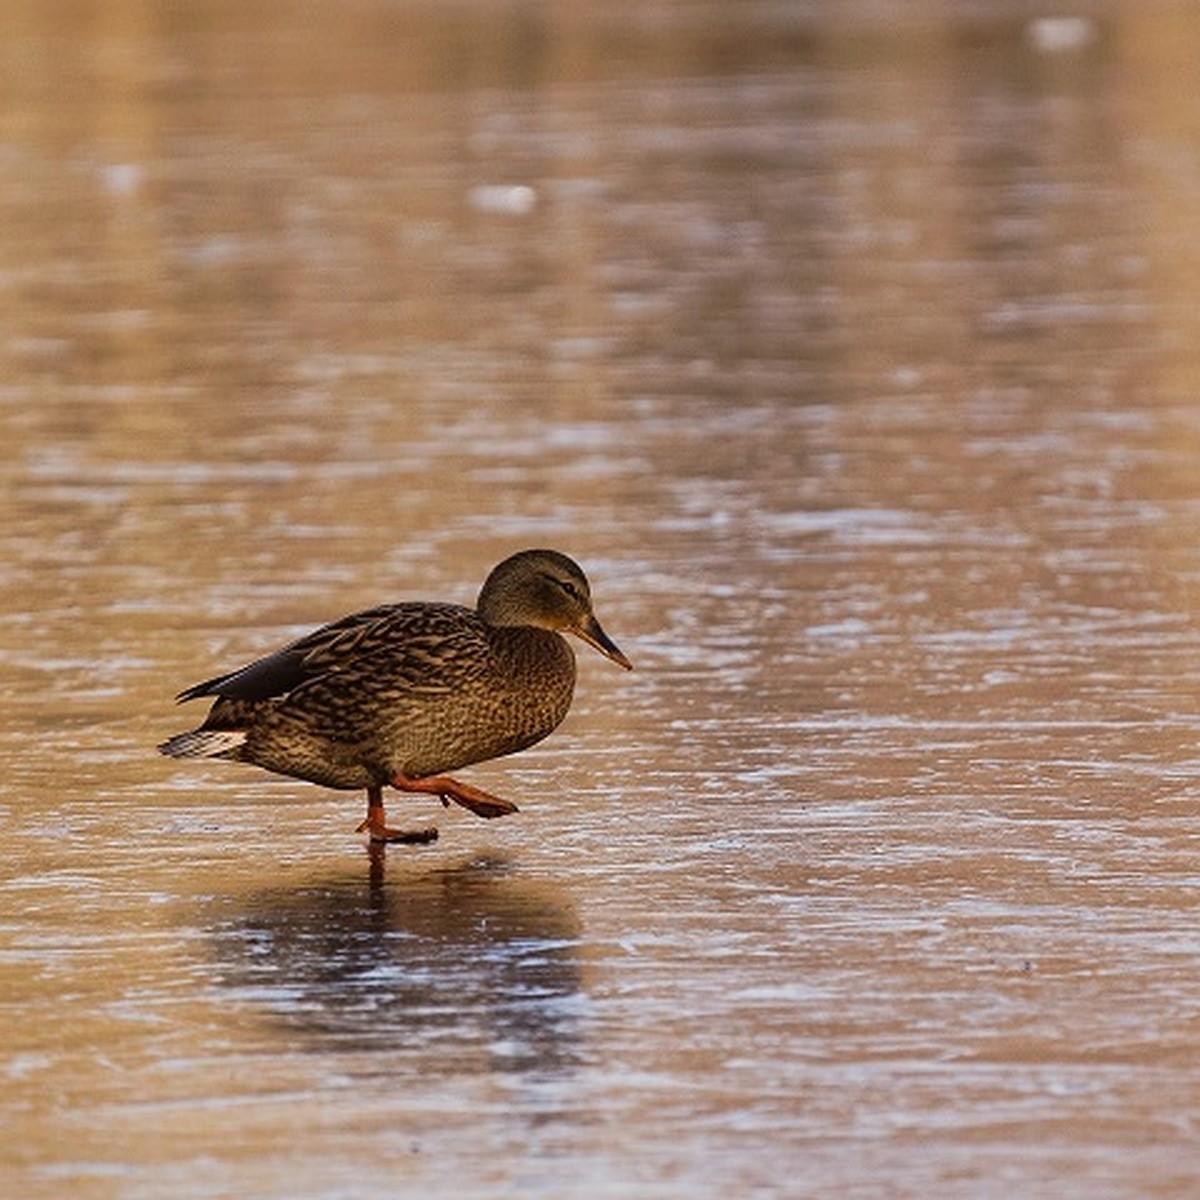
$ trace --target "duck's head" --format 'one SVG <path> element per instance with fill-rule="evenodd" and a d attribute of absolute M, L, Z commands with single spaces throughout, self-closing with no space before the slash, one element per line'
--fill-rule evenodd
<path fill-rule="evenodd" d="M 589 584 L 582 570 L 572 559 L 554 550 L 532 549 L 514 554 L 493 568 L 482 587 L 477 603 L 477 613 L 489 624 L 496 626 L 531 626 L 574 634 L 616 663 L 631 670 L 632 664 L 603 630 L 592 611 Z"/>

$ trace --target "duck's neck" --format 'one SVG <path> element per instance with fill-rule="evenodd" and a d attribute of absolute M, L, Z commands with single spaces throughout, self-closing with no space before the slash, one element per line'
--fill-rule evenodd
<path fill-rule="evenodd" d="M 576 673 L 575 655 L 565 637 L 551 631 L 526 626 L 491 629 L 489 638 L 507 713 L 506 720 L 512 730 L 517 731 L 522 744 L 529 744 L 545 736 L 563 720 L 571 704 Z"/>
<path fill-rule="evenodd" d="M 477 599 L 476 610 L 479 617 L 489 625 L 496 627 L 514 627 L 526 624 L 521 606 L 514 601 L 509 588 L 505 586 L 502 580 L 498 581 L 494 571 L 484 585 Z"/>
<path fill-rule="evenodd" d="M 523 691 L 565 696 L 567 704 L 572 693 L 576 672 L 575 655 L 566 638 L 554 632 L 529 626 L 493 628 L 489 638 L 498 668 L 512 687 Z"/>

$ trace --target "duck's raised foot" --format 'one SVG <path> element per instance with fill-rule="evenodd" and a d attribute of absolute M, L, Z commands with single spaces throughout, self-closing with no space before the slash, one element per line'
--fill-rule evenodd
<path fill-rule="evenodd" d="M 485 819 L 492 819 L 520 811 L 516 804 L 446 776 L 432 776 L 418 779 L 397 774 L 390 782 L 399 790 L 438 795 L 447 808 L 452 801 Z"/>

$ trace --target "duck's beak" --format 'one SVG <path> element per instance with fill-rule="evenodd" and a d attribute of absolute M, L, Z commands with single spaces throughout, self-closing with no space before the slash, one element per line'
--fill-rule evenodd
<path fill-rule="evenodd" d="M 628 670 L 632 670 L 632 664 L 604 631 L 594 616 L 589 615 L 586 621 L 571 631 L 606 657 Z"/>

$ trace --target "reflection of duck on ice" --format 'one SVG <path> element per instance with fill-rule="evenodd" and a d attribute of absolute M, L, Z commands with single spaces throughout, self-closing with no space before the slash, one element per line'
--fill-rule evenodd
<path fill-rule="evenodd" d="M 369 887 L 358 880 L 267 892 L 251 899 L 241 915 L 217 928 L 217 950 L 225 982 L 313 1041 L 312 1049 L 378 1052 L 412 1059 L 413 1071 L 511 1070 L 553 1074 L 579 1062 L 581 972 L 578 956 L 579 925 L 574 912 L 555 885 L 523 879 L 505 863 L 484 856 L 452 868 Z"/>

